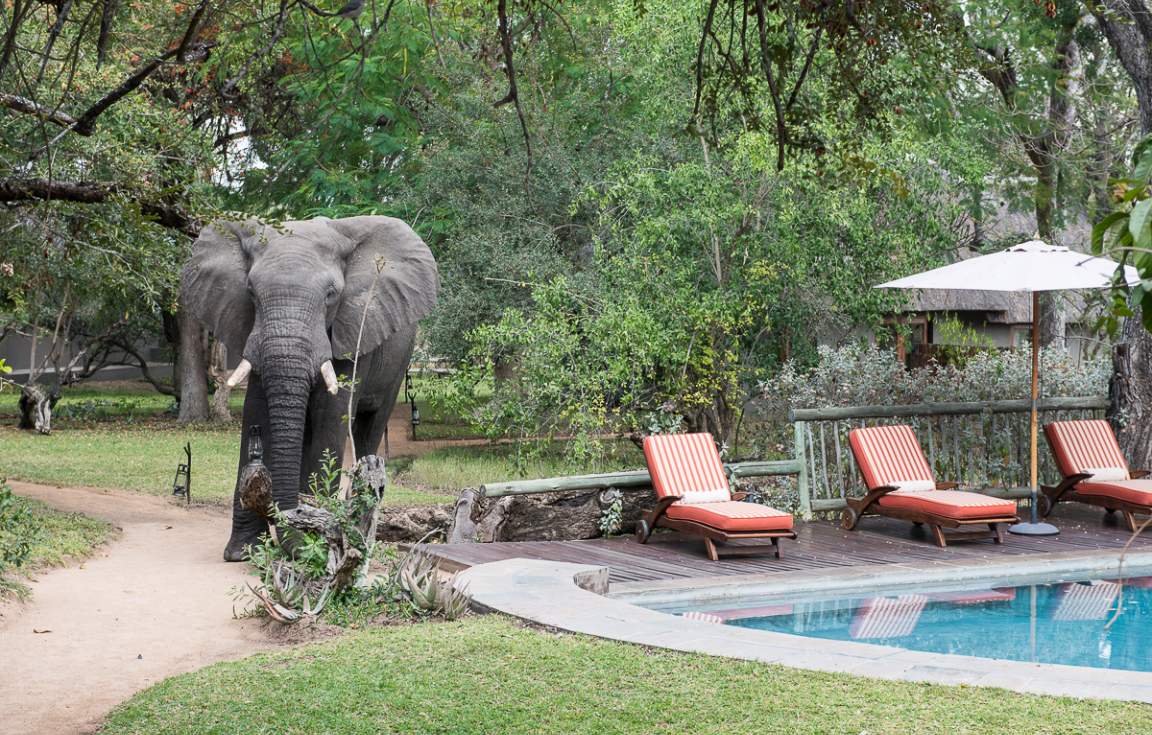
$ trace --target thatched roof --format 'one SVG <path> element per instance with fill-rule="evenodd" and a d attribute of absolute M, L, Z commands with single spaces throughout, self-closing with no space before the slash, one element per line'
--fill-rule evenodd
<path fill-rule="evenodd" d="M 1031 300 L 1029 294 L 991 291 L 949 290 L 926 289 L 911 292 L 906 311 L 919 312 L 985 312 L 987 322 L 1010 324 L 1030 323 L 1031 319 Z"/>
<path fill-rule="evenodd" d="M 927 312 L 948 313 L 983 313 L 985 321 L 992 324 L 1029 324 L 1031 320 L 1031 295 L 1026 293 L 961 290 L 924 289 L 910 292 L 905 312 L 923 313 Z M 1074 322 L 1080 319 L 1085 309 L 1085 302 L 1082 295 L 1075 292 L 1060 292 L 1067 319 Z"/>

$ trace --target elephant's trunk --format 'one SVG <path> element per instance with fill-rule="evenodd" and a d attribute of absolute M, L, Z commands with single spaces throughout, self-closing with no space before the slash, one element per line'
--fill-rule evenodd
<path fill-rule="evenodd" d="M 315 372 L 312 361 L 312 348 L 306 336 L 308 332 L 298 320 L 289 322 L 274 321 L 280 328 L 275 335 L 266 335 L 261 356 L 262 377 L 268 408 L 270 444 L 267 463 L 272 478 L 274 499 L 279 510 L 288 510 L 297 506 L 300 487 L 302 447 L 309 400 Z"/>

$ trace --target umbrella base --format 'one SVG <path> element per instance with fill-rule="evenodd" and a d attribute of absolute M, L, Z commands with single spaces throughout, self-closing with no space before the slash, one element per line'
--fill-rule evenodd
<path fill-rule="evenodd" d="M 1051 524 L 1043 522 L 1031 523 L 1027 522 L 1023 522 L 1009 526 L 1007 530 L 1012 534 L 1032 536 L 1049 536 L 1059 534 L 1059 529 Z"/>

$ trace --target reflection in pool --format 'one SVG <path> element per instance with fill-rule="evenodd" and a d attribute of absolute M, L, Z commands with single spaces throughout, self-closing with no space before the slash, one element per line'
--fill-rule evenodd
<path fill-rule="evenodd" d="M 882 644 L 915 650 L 1013 660 L 1152 672 L 1152 577 L 1123 581 L 1091 581 L 1017 586 L 973 591 L 906 593 L 685 613 L 690 616 L 738 626 L 804 636 Z"/>

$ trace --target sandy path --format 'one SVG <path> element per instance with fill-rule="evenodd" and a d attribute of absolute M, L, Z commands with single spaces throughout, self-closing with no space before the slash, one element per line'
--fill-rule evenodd
<path fill-rule="evenodd" d="M 55 507 L 109 520 L 122 529 L 120 537 L 82 565 L 47 571 L 32 584 L 34 598 L 27 606 L 7 605 L 0 620 L 0 734 L 91 732 L 110 708 L 139 690 L 172 675 L 273 646 L 256 620 L 233 620 L 233 590 L 250 578 L 247 565 L 222 563 L 220 554 L 229 532 L 227 508 L 186 508 L 160 497 L 85 488 L 58 488 L 11 481 L 13 492 L 46 502 Z"/>

